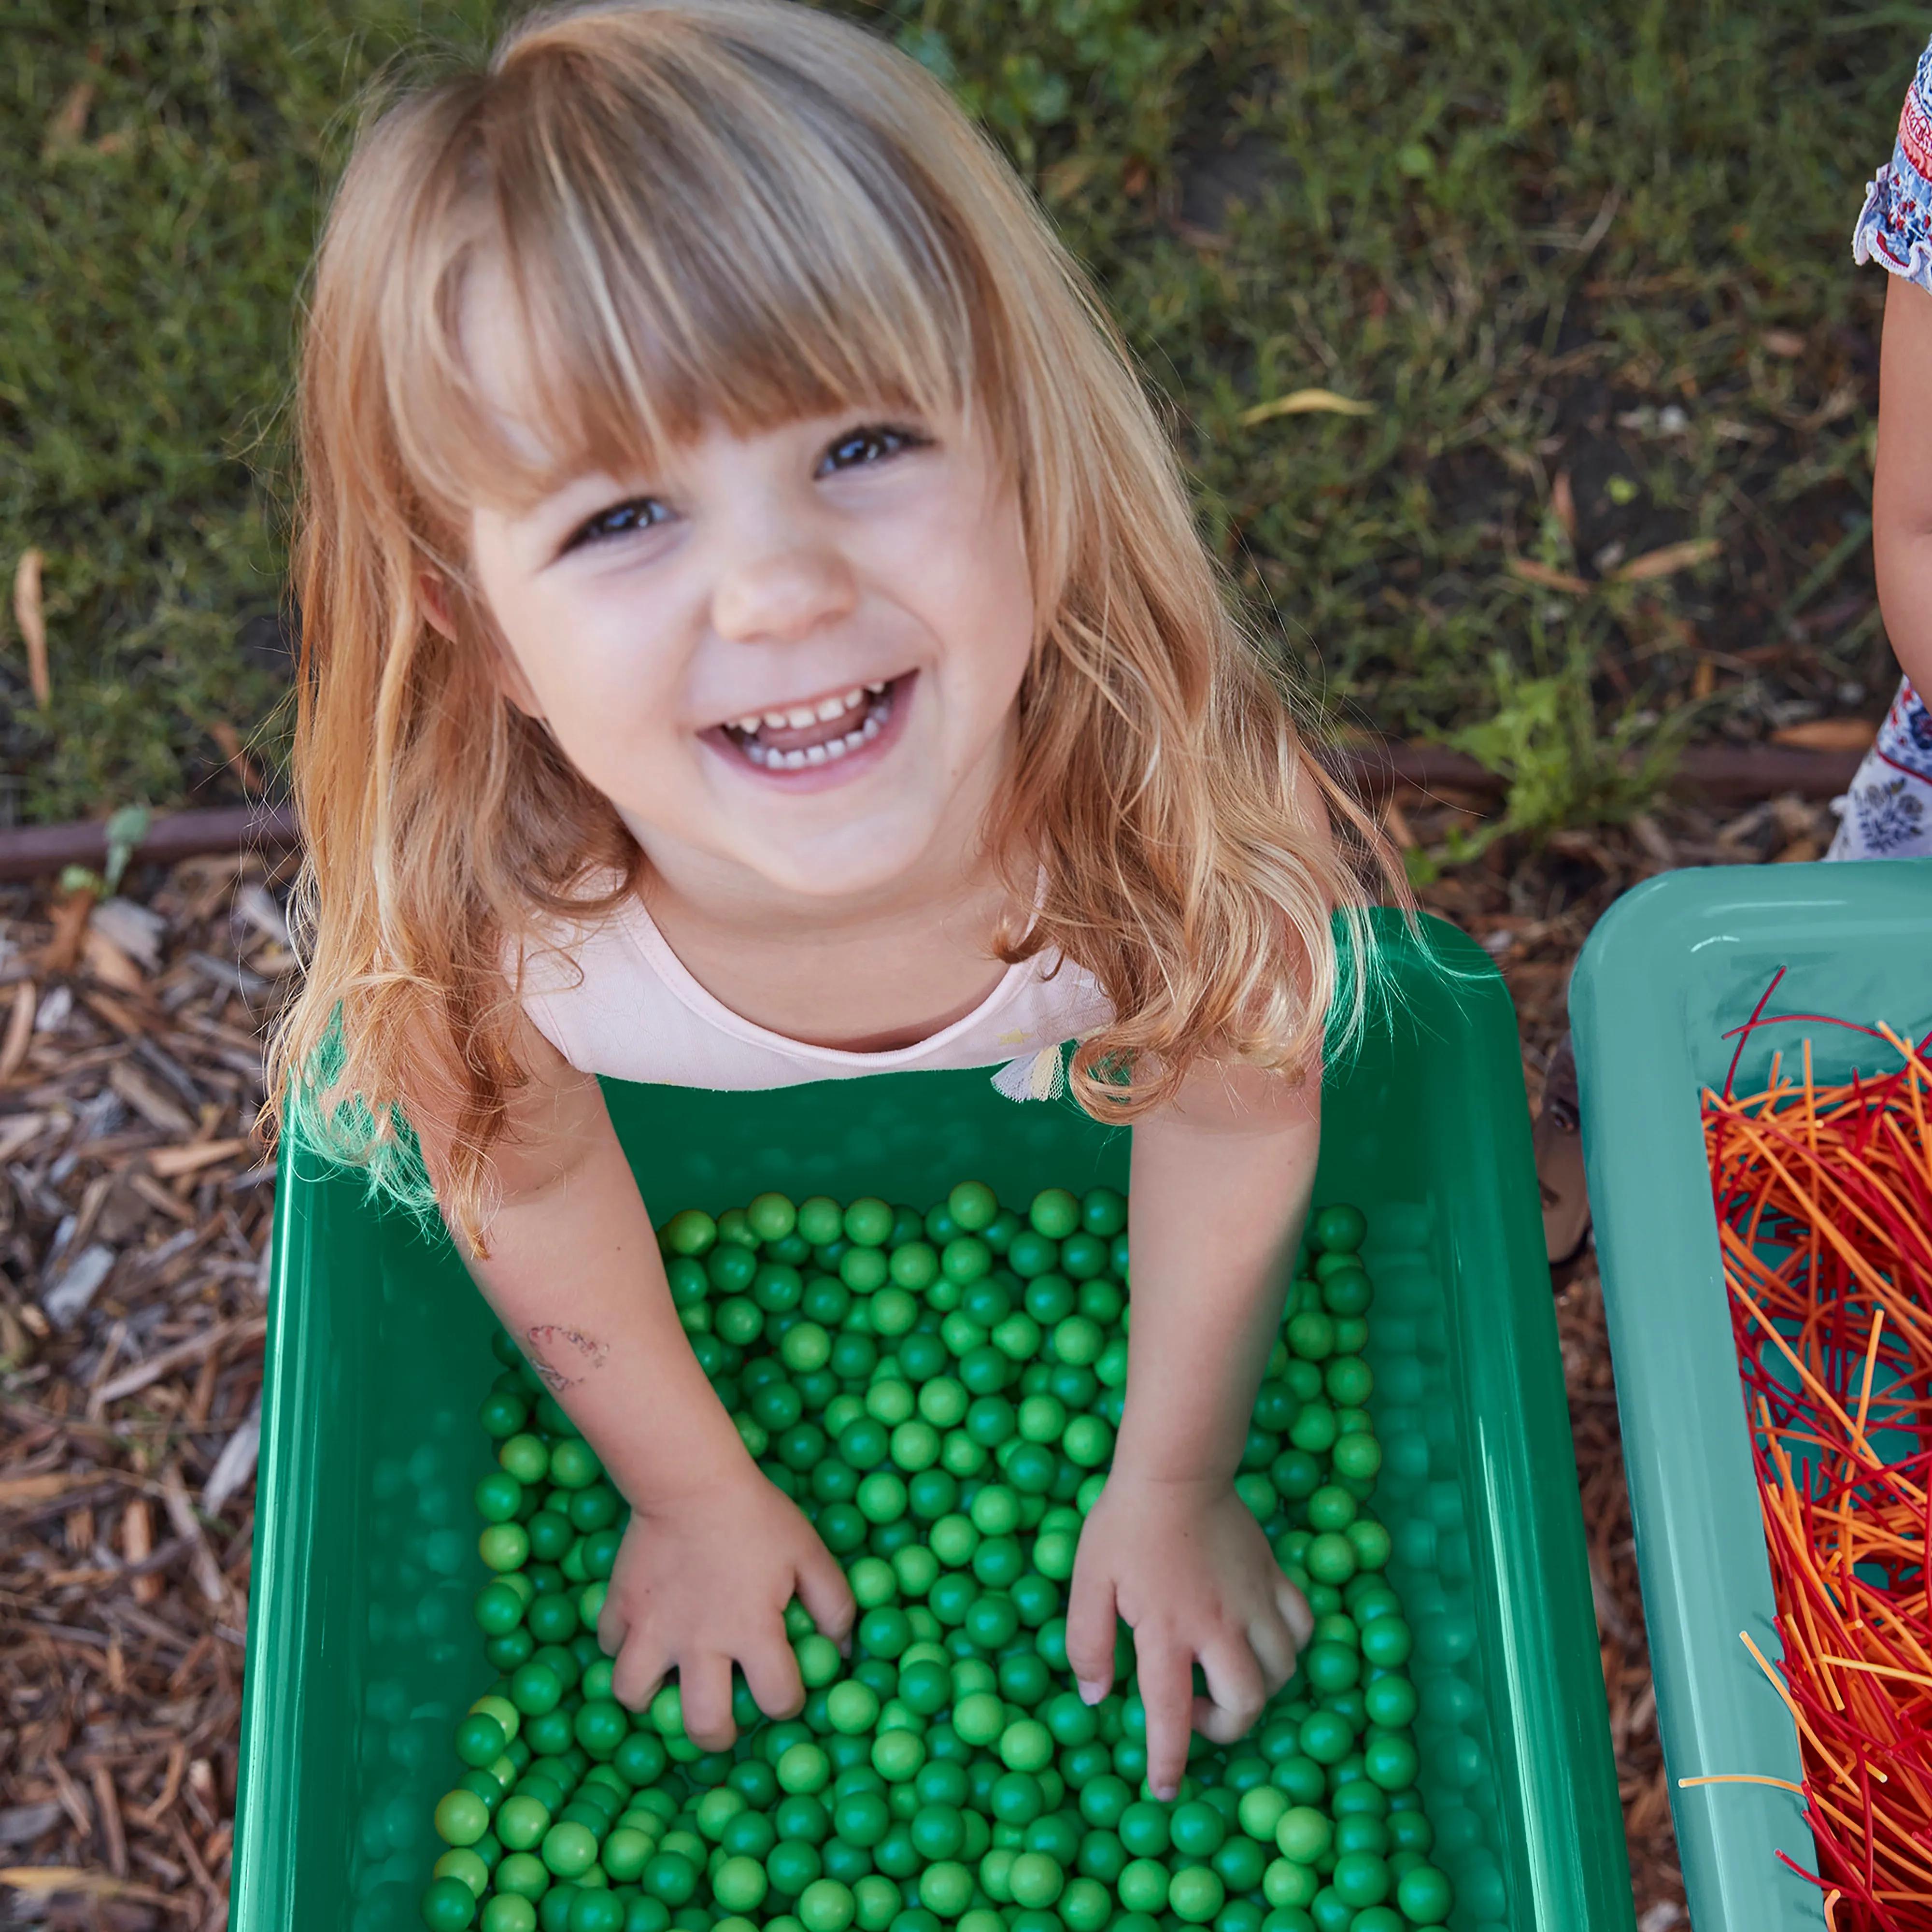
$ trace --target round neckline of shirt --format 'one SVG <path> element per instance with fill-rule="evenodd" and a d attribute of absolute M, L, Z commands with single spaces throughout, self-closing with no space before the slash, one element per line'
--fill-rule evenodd
<path fill-rule="evenodd" d="M 828 1064 L 878 1067 L 912 1060 L 944 1047 L 1000 1012 L 1028 980 L 1036 961 L 1030 959 L 1011 964 L 984 1000 L 961 1018 L 907 1046 L 871 1051 L 832 1048 L 796 1040 L 764 1027 L 731 1010 L 695 979 L 667 940 L 640 897 L 634 895 L 620 911 L 620 920 L 669 992 L 698 1017 L 750 1044 Z"/>

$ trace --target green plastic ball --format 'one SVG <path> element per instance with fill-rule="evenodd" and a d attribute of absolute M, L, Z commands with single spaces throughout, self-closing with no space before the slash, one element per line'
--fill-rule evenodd
<path fill-rule="evenodd" d="M 1417 1748 L 1406 1735 L 1386 1733 L 1369 1738 L 1364 1753 L 1364 1771 L 1370 1780 L 1385 1791 L 1405 1790 L 1414 1784 L 1420 1767 Z"/>
<path fill-rule="evenodd" d="M 698 1868 L 692 1859 L 677 1851 L 660 1849 L 648 1862 L 640 1876 L 640 1890 L 674 1910 L 688 1903 L 695 1894 L 698 1881 Z"/>
<path fill-rule="evenodd" d="M 1060 1894 L 1065 1883 L 1065 1874 L 1059 1862 L 1044 1852 L 1023 1852 L 1013 1861 L 1006 1881 L 1015 1904 L 1025 1910 L 1043 1910 L 1052 1906 Z"/>
<path fill-rule="evenodd" d="M 763 1864 L 752 1857 L 740 1856 L 726 1858 L 712 1874 L 711 1884 L 713 1898 L 727 1912 L 751 1914 L 763 1904 L 769 1891 L 770 1882 Z"/>
<path fill-rule="evenodd" d="M 435 1879 L 424 1893 L 419 1906 L 422 1922 L 434 1932 L 463 1932 L 475 1922 L 478 1910 L 476 1894 L 467 1884 L 454 1876 Z"/>
<path fill-rule="evenodd" d="M 1396 1887 L 1396 1901 L 1402 1914 L 1417 1926 L 1433 1926 L 1445 1922 L 1454 1905 L 1454 1888 L 1444 1874 L 1430 1865 L 1418 1864 L 1402 1873 Z"/>
<path fill-rule="evenodd" d="M 435 1808 L 434 1823 L 438 1835 L 450 1846 L 467 1848 L 479 1842 L 490 1828 L 490 1809 L 482 1798 L 472 1792 L 460 1787 L 447 1793 Z"/>
<path fill-rule="evenodd" d="M 548 1829 L 542 1842 L 541 1855 L 546 1868 L 557 1877 L 573 1880 L 582 1876 L 598 1860 L 598 1839 L 591 1828 L 580 1822 L 562 1820 Z"/>
<path fill-rule="evenodd" d="M 1082 1204 L 1072 1194 L 1062 1189 L 1047 1189 L 1036 1195 L 1028 1210 L 1028 1219 L 1033 1229 L 1050 1240 L 1060 1241 L 1076 1232 L 1082 1225 Z"/>
<path fill-rule="evenodd" d="M 1391 1876 L 1386 1861 L 1377 1854 L 1366 1852 L 1350 1852 L 1339 1857 L 1329 1881 L 1341 1900 L 1357 1910 L 1382 1904 L 1391 1890 Z"/>
<path fill-rule="evenodd" d="M 1220 1848 L 1226 1834 L 1226 1825 L 1218 1808 L 1198 1800 L 1177 1806 L 1171 1816 L 1168 1826 L 1175 1856 L 1193 1862 L 1205 1862 Z"/>
<path fill-rule="evenodd" d="M 1350 1205 L 1336 1204 L 1320 1210 L 1314 1217 L 1310 1231 L 1314 1245 L 1326 1254 L 1352 1254 L 1359 1249 L 1367 1232 L 1366 1220 L 1360 1210 Z"/>
<path fill-rule="evenodd" d="M 1174 1871 L 1169 1884 L 1168 1908 L 1186 1924 L 1203 1924 L 1214 1918 L 1226 1903 L 1226 1887 L 1220 1876 L 1208 1867 L 1188 1864 Z"/>
<path fill-rule="evenodd" d="M 1306 1911 L 1321 1888 L 1320 1880 L 1313 1866 L 1282 1856 L 1269 1863 L 1263 1876 L 1263 1896 L 1276 1911 Z"/>
<path fill-rule="evenodd" d="M 1116 1883 L 1116 1893 L 1123 1906 L 1130 1912 L 1158 1914 L 1166 1910 L 1168 1904 L 1171 1880 L 1168 1868 L 1154 1857 L 1141 1857 L 1126 1864 Z"/>

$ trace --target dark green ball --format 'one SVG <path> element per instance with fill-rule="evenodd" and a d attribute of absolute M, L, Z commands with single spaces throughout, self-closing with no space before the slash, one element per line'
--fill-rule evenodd
<path fill-rule="evenodd" d="M 466 1882 L 454 1876 L 434 1880 L 422 1895 L 420 1908 L 423 1923 L 434 1932 L 463 1932 L 474 1922 L 477 1910 L 476 1898 Z"/>
<path fill-rule="evenodd" d="M 1325 1253 L 1352 1253 L 1359 1249 L 1366 1234 L 1366 1219 L 1358 1208 L 1338 1203 L 1321 1210 L 1314 1218 L 1310 1232 L 1316 1246 Z"/>

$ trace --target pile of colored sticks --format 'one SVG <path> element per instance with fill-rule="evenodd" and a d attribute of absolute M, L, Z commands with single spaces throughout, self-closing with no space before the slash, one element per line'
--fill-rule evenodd
<path fill-rule="evenodd" d="M 1745 1388 L 1784 1654 L 1780 1673 L 1758 1658 L 1792 1712 L 1802 1742 L 1807 1818 L 1814 1833 L 1826 1920 L 1834 1932 L 1932 1932 L 1932 1617 L 1926 1557 L 1932 1521 L 1932 1148 L 1926 1129 L 1932 1082 L 1925 1052 L 1886 1029 L 1864 1028 L 1888 1070 L 1823 1088 L 1812 1079 L 1810 1041 L 1774 1060 L 1764 1091 L 1706 1093 L 1702 1114 L 1741 1372 Z M 1744 1035 L 1765 1024 L 1763 1002 Z"/>

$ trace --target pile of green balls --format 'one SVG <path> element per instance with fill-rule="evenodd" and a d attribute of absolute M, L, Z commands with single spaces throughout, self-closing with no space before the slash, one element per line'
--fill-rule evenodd
<path fill-rule="evenodd" d="M 509 1342 L 482 1418 L 500 1466 L 477 1487 L 482 1559 L 495 1574 L 475 1604 L 495 1683 L 461 1720 L 454 1743 L 466 1770 L 435 1811 L 446 1851 L 422 1904 L 430 1928 L 517 1932 L 1400 1932 L 1442 1924 L 1453 1903 L 1418 1792 L 1411 1630 L 1382 1574 L 1391 1540 L 1370 1508 L 1382 1454 L 1367 1413 L 1370 1278 L 1357 1258 L 1364 1218 L 1341 1204 L 1315 1216 L 1250 1430 L 1236 1486 L 1316 1616 L 1298 1671 L 1240 1744 L 1220 1748 L 1196 1736 L 1178 1799 L 1152 1798 L 1128 1633 L 1121 1631 L 1120 1688 L 1092 1708 L 1076 1694 L 1064 1653 L 1066 1594 L 1083 1516 L 1101 1491 L 1123 1406 L 1130 1312 L 1126 1202 L 1111 1190 L 1041 1192 L 1022 1216 L 970 1181 L 925 1214 L 875 1199 L 760 1198 L 721 1216 L 680 1212 L 659 1232 L 672 1290 L 694 1352 L 761 1467 L 802 1509 L 846 1568 L 860 1612 L 849 1661 L 794 1603 L 788 1618 L 808 1700 L 795 1720 L 765 1720 L 739 1682 L 735 1748 L 707 1754 L 686 1737 L 674 1684 L 635 1714 L 618 1705 L 593 1632 L 627 1514 L 595 1455 Z"/>

